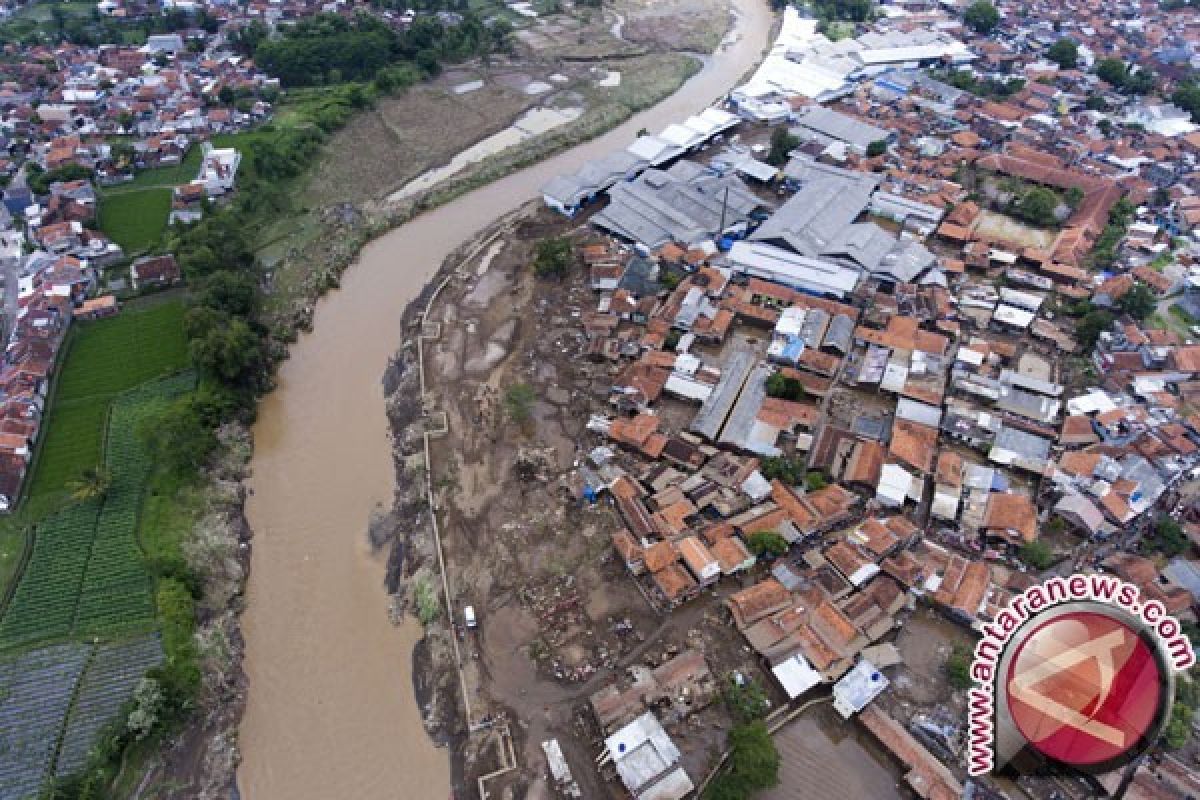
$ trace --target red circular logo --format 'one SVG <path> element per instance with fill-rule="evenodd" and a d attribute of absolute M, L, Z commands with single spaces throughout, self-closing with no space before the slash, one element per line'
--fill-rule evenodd
<path fill-rule="evenodd" d="M 1018 731 L 1033 748 L 1053 760 L 1077 767 L 1087 767 L 1117 760 L 1145 747 L 1163 713 L 1170 682 L 1151 647 L 1138 632 L 1119 619 L 1101 612 L 1079 611 L 1059 615 L 1036 626 L 1020 644 L 1009 664 L 1006 679 L 1009 712 Z"/>

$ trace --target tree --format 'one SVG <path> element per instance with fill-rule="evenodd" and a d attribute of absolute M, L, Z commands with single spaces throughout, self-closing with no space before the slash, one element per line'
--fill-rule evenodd
<path fill-rule="evenodd" d="M 1053 553 L 1049 546 L 1039 540 L 1034 540 L 1025 544 L 1020 548 L 1019 556 L 1022 561 L 1034 569 L 1043 570 L 1048 568 L 1054 561 Z"/>
<path fill-rule="evenodd" d="M 1062 38 L 1055 42 L 1047 51 L 1046 55 L 1049 60 L 1054 62 L 1059 65 L 1061 69 L 1072 69 L 1078 64 L 1078 48 L 1076 43 L 1072 40 L 1068 38 Z"/>
<path fill-rule="evenodd" d="M 804 399 L 805 391 L 802 383 L 799 379 L 784 375 L 782 372 L 775 372 L 766 381 L 766 391 L 768 396 L 798 402 Z"/>
<path fill-rule="evenodd" d="M 1034 187 L 1026 192 L 1019 202 L 1016 210 L 1021 219 L 1031 224 L 1043 227 L 1054 225 L 1058 221 L 1055 213 L 1060 201 L 1055 193 L 1043 187 Z"/>
<path fill-rule="evenodd" d="M 81 503 L 103 499 L 107 494 L 112 484 L 112 475 L 106 466 L 93 466 L 84 469 L 79 476 L 68 483 L 68 489 L 73 500 Z"/>
<path fill-rule="evenodd" d="M 168 471 L 177 474 L 188 474 L 203 466 L 217 445 L 214 427 L 220 420 L 218 414 L 208 414 L 204 398 L 208 395 L 204 389 L 192 396 L 178 399 L 160 413 L 146 421 L 140 433 L 149 450 L 159 464 Z"/>
<path fill-rule="evenodd" d="M 1090 93 L 1085 100 L 1085 109 L 1093 111 L 1107 111 L 1109 107 L 1107 102 L 1103 96 L 1097 93 Z"/>
<path fill-rule="evenodd" d="M 801 143 L 797 137 L 791 135 L 786 126 L 778 126 L 772 132 L 767 162 L 773 166 L 780 167 L 786 164 L 789 159 L 789 153 Z"/>
<path fill-rule="evenodd" d="M 770 707 L 770 702 L 766 691 L 754 680 L 747 678 L 742 678 L 740 684 L 734 675 L 730 675 L 727 682 L 724 697 L 727 706 L 736 723 L 746 723 L 762 718 Z"/>
<path fill-rule="evenodd" d="M 747 538 L 747 546 L 750 551 L 757 556 L 763 556 L 774 558 L 786 554 L 789 547 L 788 542 L 779 534 L 773 531 L 765 530 L 751 533 Z"/>
<path fill-rule="evenodd" d="M 735 727 L 730 731 L 729 738 L 731 747 L 730 760 L 730 774 L 736 778 L 741 786 L 753 792 L 773 787 L 778 784 L 778 771 L 780 764 L 780 758 L 764 722 L 760 720 Z"/>
<path fill-rule="evenodd" d="M 1101 79 L 1117 88 L 1121 88 L 1126 80 L 1127 70 L 1126 64 L 1119 59 L 1111 58 L 1101 60 L 1097 63 L 1094 70 L 1096 75 Z"/>
<path fill-rule="evenodd" d="M 963 19 L 964 23 L 973 30 L 980 34 L 985 35 L 993 31 L 999 22 L 1000 17 L 999 13 L 993 4 L 987 0 L 977 0 L 965 10 Z"/>
<path fill-rule="evenodd" d="M 540 277 L 552 277 L 561 278 L 567 274 L 573 262 L 574 254 L 571 241 L 564 236 L 539 241 L 536 247 L 534 263 L 534 273 Z"/>
<path fill-rule="evenodd" d="M 877 140 L 872 142 L 867 146 L 865 154 L 869 158 L 874 158 L 882 155 L 886 153 L 888 148 L 887 140 Z"/>
<path fill-rule="evenodd" d="M 1137 320 L 1144 320 L 1156 310 L 1157 300 L 1152 290 L 1143 283 L 1138 282 L 1117 301 L 1119 308 Z"/>
<path fill-rule="evenodd" d="M 1171 716 L 1164 733 L 1164 742 L 1169 750 L 1177 750 L 1183 747 L 1189 739 L 1192 725 L 1193 709 L 1184 703 L 1177 702 L 1173 705 Z"/>
<path fill-rule="evenodd" d="M 1158 518 L 1155 527 L 1152 548 L 1169 557 L 1177 556 L 1186 550 L 1189 544 L 1189 540 L 1178 522 L 1168 515 L 1164 514 Z"/>
<path fill-rule="evenodd" d="M 262 349 L 260 339 L 243 319 L 228 317 L 224 325 L 212 327 L 202 336 L 189 341 L 189 354 L 193 363 L 205 374 L 227 384 L 247 384 L 252 382 L 262 364 Z"/>
<path fill-rule="evenodd" d="M 943 665 L 943 670 L 950 685 L 956 689 L 963 690 L 971 687 L 973 683 L 970 673 L 971 659 L 971 652 L 960 645 L 955 645 Z"/>
<path fill-rule="evenodd" d="M 804 475 L 804 463 L 800 460 L 792 460 L 782 456 L 765 457 L 760 463 L 760 471 L 767 480 L 780 480 L 789 485 L 796 485 Z"/>
<path fill-rule="evenodd" d="M 1114 319 L 1114 315 L 1107 311 L 1097 309 L 1084 314 L 1076 328 L 1076 336 L 1086 349 L 1090 349 L 1094 347 L 1099 338 L 1100 334 L 1110 328 Z"/>
<path fill-rule="evenodd" d="M 258 295 L 256 281 L 247 273 L 238 273 L 228 270 L 219 270 L 208 276 L 203 282 L 197 305 L 236 316 L 247 317 L 254 313 L 257 307 Z"/>
<path fill-rule="evenodd" d="M 1072 209 L 1076 209 L 1080 205 L 1084 198 L 1084 192 L 1077 187 L 1072 186 L 1068 189 L 1064 196 L 1065 201 Z"/>
<path fill-rule="evenodd" d="M 1172 101 L 1181 108 L 1189 112 L 1194 123 L 1200 123 L 1200 84 L 1189 81 L 1179 85 L 1172 94 Z"/>
<path fill-rule="evenodd" d="M 531 419 L 534 404 L 536 400 L 536 395 L 533 387 L 525 383 L 519 383 L 511 386 L 506 390 L 504 397 L 504 403 L 507 413 L 514 422 L 523 425 Z"/>

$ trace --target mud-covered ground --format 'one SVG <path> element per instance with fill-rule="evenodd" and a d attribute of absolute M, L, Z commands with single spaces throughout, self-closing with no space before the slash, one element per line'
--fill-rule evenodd
<path fill-rule="evenodd" d="M 458 268 L 431 308 L 424 353 L 429 415 L 421 417 L 415 361 L 416 309 L 425 309 L 426 297 L 410 308 L 408 331 L 413 334 L 392 374 L 389 387 L 400 484 L 395 518 L 408 520 L 393 562 L 397 590 L 411 597 L 422 582 L 442 590 L 423 493 L 424 466 L 418 432 L 444 412 L 448 433 L 431 440 L 433 482 L 453 600 L 453 619 L 461 623 L 463 606 L 475 607 L 479 628 L 450 631 L 444 611 L 430 627 L 414 668 L 419 701 L 434 737 L 458 746 L 455 779 L 460 787 L 501 766 L 496 735 L 483 731 L 467 737 L 450 635 L 458 635 L 472 720 L 509 721 L 520 768 L 489 784 L 489 792 L 512 786 L 518 796 L 542 797 L 545 762 L 540 743 L 557 737 L 587 797 L 620 796 L 616 785 L 598 776 L 591 762 L 601 750 L 601 735 L 586 704 L 591 693 L 616 680 L 625 680 L 630 664 L 656 665 L 690 646 L 704 651 L 715 674 L 738 669 L 768 684 L 734 632 L 719 599 L 738 587 L 727 584 L 666 616 L 658 614 L 613 554 L 609 536 L 620 524 L 608 504 L 587 505 L 572 482 L 576 462 L 600 440 L 584 428 L 590 413 L 605 408 L 612 367 L 579 359 L 579 312 L 594 301 L 577 273 L 564 282 L 535 278 L 530 267 L 533 242 L 579 225 L 541 210 L 507 230 Z M 672 732 L 684 752 L 688 773 L 701 780 L 722 748 L 729 719 L 719 701 Z M 536 398 L 528 420 L 520 423 L 506 408 L 505 395 L 514 384 L 530 385 Z"/>

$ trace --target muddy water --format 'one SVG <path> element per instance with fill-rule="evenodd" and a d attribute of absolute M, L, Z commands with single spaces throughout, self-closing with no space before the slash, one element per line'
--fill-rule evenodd
<path fill-rule="evenodd" d="M 365 531 L 371 507 L 390 498 L 393 475 L 380 379 L 401 338 L 399 315 L 451 251 L 498 216 L 535 196 L 549 178 L 633 141 L 639 128 L 659 129 L 700 109 L 729 90 L 760 57 L 772 21 L 765 0 L 737 0 L 739 37 L 674 95 L 607 135 L 474 192 L 385 235 L 365 248 L 358 263 L 346 272 L 341 288 L 317 304 L 314 332 L 301 338 L 278 374 L 279 387 L 264 400 L 256 428 L 251 497 L 246 510 L 256 536 L 244 623 L 249 699 L 239 738 L 244 759 L 238 776 L 243 796 L 251 800 L 445 798 L 450 784 L 447 757 L 424 736 L 411 688 L 410 653 L 419 632 L 413 627 L 393 628 L 387 620 L 382 565 L 367 551 Z"/>
<path fill-rule="evenodd" d="M 761 800 L 830 800 L 834 798 L 884 800 L 899 800 L 904 796 L 897 786 L 898 770 L 886 762 L 886 758 L 857 724 L 841 719 L 829 705 L 821 705 L 811 709 L 776 734 L 775 741 L 781 756 L 780 782 L 778 786 L 761 794 Z"/>

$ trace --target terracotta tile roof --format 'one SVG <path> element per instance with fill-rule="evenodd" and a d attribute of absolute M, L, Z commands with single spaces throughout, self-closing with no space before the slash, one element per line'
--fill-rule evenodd
<path fill-rule="evenodd" d="M 934 460 L 938 435 L 937 430 L 910 420 L 897 419 L 893 426 L 891 442 L 889 446 L 889 453 L 909 466 L 926 474 L 931 470 Z"/>
<path fill-rule="evenodd" d="M 731 595 L 727 602 L 738 628 L 742 629 L 767 616 L 788 606 L 792 601 L 791 595 L 782 584 L 772 577 L 753 586 Z"/>
<path fill-rule="evenodd" d="M 1010 539 L 1018 538 L 1026 543 L 1037 539 L 1037 509 L 1030 498 L 1023 495 L 1003 493 L 993 493 L 989 496 L 984 516 L 983 525 L 992 535 L 1000 535 Z"/>

